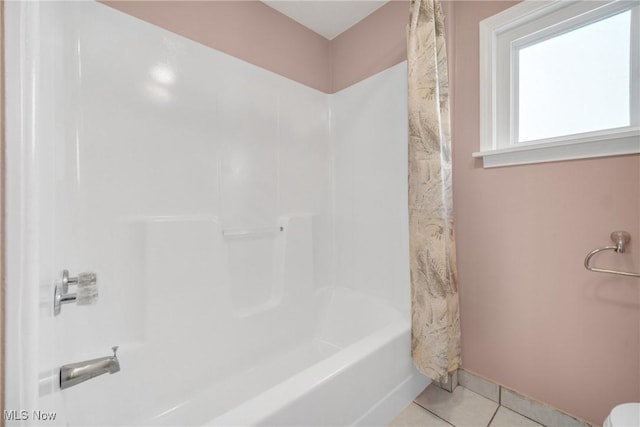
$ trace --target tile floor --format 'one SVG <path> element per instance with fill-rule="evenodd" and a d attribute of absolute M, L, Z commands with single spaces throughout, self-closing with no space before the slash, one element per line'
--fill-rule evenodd
<path fill-rule="evenodd" d="M 434 385 L 430 385 L 418 397 L 392 420 L 389 427 L 512 427 L 545 427 L 540 424 L 459 385 L 452 394 Z"/>

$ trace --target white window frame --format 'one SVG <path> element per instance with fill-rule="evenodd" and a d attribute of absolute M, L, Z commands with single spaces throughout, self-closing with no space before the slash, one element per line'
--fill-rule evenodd
<path fill-rule="evenodd" d="M 485 168 L 575 159 L 640 153 L 640 0 L 593 1 L 589 0 L 570 1 L 566 0 L 540 1 L 527 0 L 480 22 L 480 152 L 473 153 L 473 157 L 482 157 Z M 630 125 L 625 127 L 589 132 L 525 142 L 517 142 L 518 70 L 518 50 L 522 48 L 618 13 L 631 9 L 630 108 Z"/>

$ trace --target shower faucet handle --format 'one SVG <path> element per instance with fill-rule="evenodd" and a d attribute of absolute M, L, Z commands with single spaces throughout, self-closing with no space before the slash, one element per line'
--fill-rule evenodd
<path fill-rule="evenodd" d="M 116 356 L 117 351 L 119 348 L 119 346 L 113 346 L 112 349 L 113 353 L 113 357 L 116 358 L 117 358 L 117 354 Z"/>
<path fill-rule="evenodd" d="M 68 270 L 63 270 L 61 281 L 55 285 L 54 294 L 54 315 L 57 315 L 61 312 L 61 305 L 74 302 L 78 305 L 88 305 L 95 304 L 98 299 L 97 275 L 92 272 L 84 272 L 79 274 L 75 277 L 70 277 Z M 69 292 L 69 286 L 76 286 L 76 292 Z"/>
<path fill-rule="evenodd" d="M 79 287 L 95 285 L 97 281 L 97 277 L 95 273 L 91 272 L 85 272 L 78 274 L 78 277 L 74 279 Z"/>
<path fill-rule="evenodd" d="M 62 281 L 63 293 L 68 293 L 68 289 L 69 285 L 76 285 L 80 287 L 95 285 L 97 281 L 97 277 L 95 273 L 91 272 L 87 272 L 79 273 L 77 277 L 70 277 L 68 270 L 63 270 L 62 275 Z"/>

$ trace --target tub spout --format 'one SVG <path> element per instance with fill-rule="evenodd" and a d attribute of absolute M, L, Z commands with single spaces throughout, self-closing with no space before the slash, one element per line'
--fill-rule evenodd
<path fill-rule="evenodd" d="M 112 347 L 113 352 L 113 356 L 98 358 L 76 363 L 65 365 L 60 368 L 60 388 L 65 389 L 106 373 L 112 374 L 120 371 L 119 361 L 116 354 L 118 346 Z"/>

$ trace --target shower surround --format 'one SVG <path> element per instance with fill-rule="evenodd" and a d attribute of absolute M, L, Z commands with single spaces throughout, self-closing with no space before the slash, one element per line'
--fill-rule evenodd
<path fill-rule="evenodd" d="M 270 424 L 365 425 L 386 423 L 429 382 L 411 366 L 410 341 L 407 203 L 406 63 L 402 63 L 330 96 L 99 4 L 82 2 L 20 3 L 6 3 L 7 113 L 7 300 L 6 409 L 57 411 L 56 425 L 189 425 Z M 53 285 L 63 270 L 97 272 L 100 295 L 97 306 L 64 305 L 60 316 L 52 316 Z M 118 345 L 121 371 L 60 391 L 56 383 L 59 366 L 109 354 L 111 345 Z"/>

